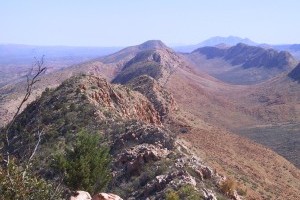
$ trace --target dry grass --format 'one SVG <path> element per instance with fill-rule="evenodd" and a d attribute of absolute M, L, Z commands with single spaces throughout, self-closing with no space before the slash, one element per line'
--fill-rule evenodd
<path fill-rule="evenodd" d="M 180 135 L 181 142 L 189 148 L 190 150 L 216 169 L 218 173 L 233 177 L 240 184 L 247 188 L 247 196 L 257 199 L 268 199 L 268 196 L 273 197 L 270 199 L 283 199 L 288 196 L 291 199 L 297 199 L 300 189 L 299 180 L 300 182 L 300 171 L 286 160 L 272 151 L 260 145 L 256 144 L 249 140 L 240 137 L 209 125 L 203 126 L 200 123 L 196 125 L 193 120 L 190 124 L 192 128 L 189 133 Z"/>

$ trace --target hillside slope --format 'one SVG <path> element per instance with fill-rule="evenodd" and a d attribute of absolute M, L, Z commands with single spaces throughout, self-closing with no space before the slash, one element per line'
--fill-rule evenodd
<path fill-rule="evenodd" d="M 187 143 L 186 145 L 194 152 L 199 155 L 217 169 L 226 174 L 231 174 L 239 183 L 247 186 L 249 198 L 256 199 L 297 199 L 300 188 L 299 183 L 300 173 L 299 169 L 277 154 L 270 150 L 264 147 L 246 139 L 235 135 L 224 130 L 224 128 L 215 128 L 221 125 L 222 121 L 225 127 L 248 127 L 252 124 L 259 124 L 265 122 L 257 120 L 250 117 L 246 114 L 248 109 L 244 109 L 236 107 L 238 104 L 233 103 L 237 93 L 241 95 L 249 88 L 242 88 L 229 89 L 224 86 L 225 94 L 223 94 L 227 99 L 227 105 L 225 99 L 221 102 L 217 97 L 222 93 L 212 90 L 214 85 L 207 86 L 208 82 L 200 83 L 201 78 L 196 78 L 194 74 L 188 74 L 188 72 L 184 75 L 178 72 L 173 75 L 167 85 L 167 88 L 172 92 L 180 110 L 177 114 L 177 119 L 184 122 L 189 128 L 189 131 L 180 137 Z M 204 85 L 211 88 L 210 93 L 206 90 Z M 216 98 L 212 98 L 210 94 L 215 94 Z M 230 95 L 225 93 L 231 91 Z"/>

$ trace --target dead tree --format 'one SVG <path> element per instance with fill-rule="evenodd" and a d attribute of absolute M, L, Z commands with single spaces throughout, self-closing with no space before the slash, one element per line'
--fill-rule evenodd
<path fill-rule="evenodd" d="M 5 153 L 4 164 L 5 162 L 7 167 L 10 163 L 10 151 L 9 153 L 10 139 L 9 132 L 21 110 L 24 105 L 28 100 L 32 93 L 34 85 L 39 81 L 40 81 L 40 76 L 46 71 L 46 67 L 44 65 L 44 56 L 42 56 L 40 60 L 39 60 L 35 58 L 35 63 L 34 63 L 31 71 L 33 72 L 35 71 L 34 75 L 31 78 L 30 75 L 27 75 L 27 81 L 26 92 L 22 100 L 18 106 L 16 111 L 11 121 L 9 122 L 4 130 L 4 138 L 5 136 L 4 146 L 6 151 Z M 39 139 L 35 148 L 30 157 L 29 161 L 31 160 L 34 155 L 38 145 L 39 145 L 40 141 L 41 135 L 43 131 L 39 131 Z"/>
<path fill-rule="evenodd" d="M 32 67 L 31 72 L 27 76 L 27 81 L 26 90 L 25 94 L 17 108 L 15 113 L 11 120 L 3 131 L 4 136 L 3 161 L 4 165 L 5 163 L 6 171 L 7 175 L 11 185 L 15 182 L 11 176 L 10 172 L 10 168 L 9 166 L 11 161 L 10 154 L 9 146 L 11 145 L 11 139 L 10 132 L 18 116 L 22 110 L 32 93 L 34 89 L 35 84 L 40 81 L 40 77 L 45 73 L 47 68 L 44 65 L 44 55 L 39 60 L 35 58 L 35 62 Z M 34 148 L 30 154 L 27 160 L 24 161 L 22 168 L 22 180 L 27 181 L 25 177 L 29 169 L 32 160 L 36 153 L 39 146 L 41 142 L 42 136 L 44 134 L 44 130 L 39 127 L 37 129 L 37 133 L 38 138 L 35 144 Z M 49 199 L 50 200 L 57 199 L 56 196 L 62 193 L 62 189 L 61 185 L 63 180 L 63 178 L 56 186 L 53 191 L 53 193 Z"/>

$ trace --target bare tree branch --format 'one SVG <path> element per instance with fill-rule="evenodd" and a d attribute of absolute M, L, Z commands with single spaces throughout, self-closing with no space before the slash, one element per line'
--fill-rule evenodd
<path fill-rule="evenodd" d="M 40 143 L 41 139 L 41 135 L 43 134 L 43 130 L 41 131 L 38 130 L 38 140 L 32 153 L 27 162 L 25 169 L 23 173 L 23 180 L 25 176 L 29 167 L 30 163 L 30 162 L 34 156 Z"/>
<path fill-rule="evenodd" d="M 10 159 L 9 144 L 10 146 L 9 131 L 10 129 L 14 123 L 23 106 L 29 98 L 32 93 L 33 88 L 36 83 L 36 82 L 40 81 L 39 78 L 46 70 L 46 67 L 42 66 L 44 65 L 44 54 L 39 61 L 35 57 L 35 62 L 32 68 L 31 72 L 35 70 L 33 70 L 36 66 L 37 68 L 37 70 L 33 77 L 31 79 L 28 74 L 27 77 L 27 85 L 26 92 L 20 104 L 18 105 L 17 110 L 14 115 L 12 119 L 8 124 L 4 132 L 5 136 L 6 155 L 6 159 L 4 159 L 4 163 L 5 161 L 7 167 L 10 163 Z"/>
<path fill-rule="evenodd" d="M 30 162 L 33 157 L 35 154 L 40 143 L 41 139 L 41 135 L 43 134 L 43 130 L 41 131 L 38 130 L 38 140 L 32 153 L 30 157 L 29 158 L 28 162 Z"/>

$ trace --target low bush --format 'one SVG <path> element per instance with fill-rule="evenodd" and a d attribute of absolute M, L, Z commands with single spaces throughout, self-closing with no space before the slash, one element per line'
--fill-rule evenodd
<path fill-rule="evenodd" d="M 202 194 L 201 194 L 191 185 L 183 185 L 185 186 L 180 187 L 178 191 L 170 190 L 167 192 L 165 196 L 166 200 L 182 200 L 180 199 L 189 200 L 202 200 L 203 198 Z"/>
<path fill-rule="evenodd" d="M 225 180 L 221 185 L 221 187 L 220 187 L 222 192 L 227 195 L 233 195 L 233 193 L 236 188 L 236 183 L 233 179 L 229 178 Z"/>
<path fill-rule="evenodd" d="M 57 172 L 62 174 L 64 178 L 64 184 L 72 190 L 85 190 L 93 194 L 99 192 L 105 188 L 109 182 L 111 178 L 109 166 L 111 159 L 109 153 L 108 148 L 99 146 L 101 140 L 99 135 L 95 134 L 89 134 L 85 131 L 81 131 L 78 135 L 75 143 L 72 148 L 68 148 L 64 151 L 67 153 L 58 155 L 54 160 L 53 167 Z"/>
<path fill-rule="evenodd" d="M 180 200 L 180 198 L 178 194 L 176 194 L 178 193 L 173 190 L 169 190 L 165 196 L 166 200 Z"/>

